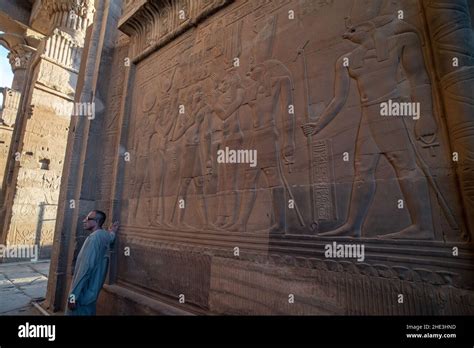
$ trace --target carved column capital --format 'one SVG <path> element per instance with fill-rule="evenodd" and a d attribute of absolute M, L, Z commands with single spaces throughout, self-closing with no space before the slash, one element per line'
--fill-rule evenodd
<path fill-rule="evenodd" d="M 86 29 L 93 21 L 93 17 L 95 10 L 93 0 L 44 0 L 44 6 L 51 20 L 49 31 L 50 33 L 45 46 L 45 56 L 57 62 L 61 65 L 78 70 L 79 66 L 79 60 L 84 44 Z"/>
<path fill-rule="evenodd" d="M 14 73 L 20 69 L 26 69 L 33 54 L 36 50 L 28 45 L 22 44 L 18 44 L 11 49 L 7 56 L 11 65 L 12 69 Z"/>
<path fill-rule="evenodd" d="M 85 18 L 92 15 L 95 11 L 94 4 L 93 0 L 44 0 L 44 5 L 50 15 L 53 15 L 58 12 L 64 12 L 73 13 L 80 17 Z"/>
<path fill-rule="evenodd" d="M 78 33 L 84 34 L 86 29 L 93 21 L 93 16 L 95 12 L 94 4 L 94 0 L 44 0 L 44 6 L 51 20 L 50 27 L 50 31 L 59 30 L 67 32 L 71 35 Z"/>

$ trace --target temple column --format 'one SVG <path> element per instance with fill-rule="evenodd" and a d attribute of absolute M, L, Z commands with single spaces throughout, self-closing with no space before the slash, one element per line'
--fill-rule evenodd
<path fill-rule="evenodd" d="M 9 157 L 9 151 L 11 144 L 13 129 L 17 113 L 20 99 L 20 92 L 9 88 L 0 88 L 0 92 L 3 96 L 3 104 L 0 113 L 0 197 L 2 191 L 1 184 L 3 183 L 4 175 L 8 157 Z"/>
<path fill-rule="evenodd" d="M 430 43 L 441 96 L 444 108 L 444 112 L 449 136 L 454 164 L 456 168 L 464 210 L 464 214 L 470 233 L 471 241 L 474 235 L 474 36 L 471 22 L 470 9 L 466 0 L 422 0 L 423 9 L 430 39 Z"/>
<path fill-rule="evenodd" d="M 22 92 L 26 78 L 27 68 L 31 58 L 32 54 L 36 49 L 24 44 L 19 44 L 12 48 L 8 55 L 8 58 L 11 65 L 14 76 L 12 83 L 11 89 Z"/>
<path fill-rule="evenodd" d="M 7 56 L 11 65 L 12 71 L 14 75 L 11 88 L 6 87 L 1 89 L 3 96 L 3 103 L 0 116 L 0 152 L 2 155 L 0 161 L 0 222 L 4 221 L 4 217 L 5 211 L 3 203 L 5 198 L 4 193 L 6 190 L 6 182 L 4 182 L 8 165 L 8 160 L 16 153 L 11 151 L 13 134 L 22 94 L 25 88 L 25 83 L 29 66 L 33 55 L 36 51 L 36 49 L 24 43 L 18 42 L 20 40 L 26 43 L 26 38 L 20 39 L 21 35 L 17 33 L 17 35 L 7 35 L 3 34 L 2 38 L 6 44 L 6 46 L 10 51 Z M 0 227 L 0 241 L 2 241 L 2 231 Z"/>
<path fill-rule="evenodd" d="M 71 130 L 68 136 L 66 155 L 61 186 L 51 262 L 45 306 L 53 311 L 64 310 L 75 261 L 78 253 L 87 235 L 81 222 L 86 214 L 93 209 L 103 210 L 107 215 L 106 226 L 113 220 L 111 212 L 112 206 L 110 199 L 113 182 L 110 178 L 114 170 L 113 165 L 117 159 L 120 124 L 114 121 L 122 103 L 122 89 L 125 73 L 128 69 L 123 63 L 128 51 L 128 40 L 121 40 L 117 28 L 122 6 L 121 2 L 110 0 L 96 1 L 96 11 L 92 28 L 87 34 L 75 98 L 76 103 L 88 102 L 92 96 L 96 106 L 96 114 L 93 120 L 82 117 L 76 117 L 71 120 Z M 109 177 L 105 180 L 97 180 L 106 171 Z"/>
<path fill-rule="evenodd" d="M 44 37 L 23 76 L 19 74 L 16 83 L 21 84 L 23 79 L 25 85 L 13 136 L 11 156 L 8 160 L 3 209 L 3 218 L 0 222 L 0 242 L 9 245 L 38 245 L 41 257 L 49 258 L 51 252 L 57 211 L 59 191 L 66 149 L 67 137 L 72 117 L 90 117 L 86 113 L 89 109 L 86 105 L 80 109 L 84 114 L 75 114 L 74 101 L 82 52 L 85 43 L 86 31 L 92 22 L 94 10 L 93 0 L 44 0 L 35 11 L 35 16 L 49 19 L 48 26 Z M 9 60 L 21 64 L 13 52 Z"/>

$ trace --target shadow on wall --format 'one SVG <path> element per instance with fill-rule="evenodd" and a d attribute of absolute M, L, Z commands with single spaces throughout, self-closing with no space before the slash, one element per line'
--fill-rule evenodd
<path fill-rule="evenodd" d="M 35 241 L 34 245 L 38 245 L 39 251 L 39 259 L 49 259 L 51 256 L 52 246 L 52 242 L 47 244 L 42 244 L 42 233 L 44 224 L 47 223 L 55 226 L 56 218 L 47 218 L 45 213 L 47 206 L 57 207 L 57 204 L 48 204 L 44 202 L 40 202 L 38 215 L 37 226 L 35 236 Z"/>

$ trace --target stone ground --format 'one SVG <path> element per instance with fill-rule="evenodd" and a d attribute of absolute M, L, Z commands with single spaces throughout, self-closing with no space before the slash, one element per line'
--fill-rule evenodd
<path fill-rule="evenodd" d="M 47 261 L 42 261 L 27 263 L 0 263 L 0 315 L 42 315 L 40 311 L 33 306 L 31 302 L 40 302 L 44 300 L 46 293 L 50 262 L 48 259 Z"/>

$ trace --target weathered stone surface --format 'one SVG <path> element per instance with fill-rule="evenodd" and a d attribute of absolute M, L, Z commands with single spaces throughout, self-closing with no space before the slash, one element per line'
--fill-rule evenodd
<path fill-rule="evenodd" d="M 96 110 L 96 117 L 93 122 L 84 117 L 72 118 L 68 139 L 62 187 L 59 202 L 68 202 L 58 205 L 57 230 L 55 234 L 52 255 L 53 262 L 51 267 L 53 276 L 49 278 L 47 302 L 55 310 L 60 309 L 63 305 L 71 276 L 71 268 L 86 236 L 82 228 L 76 222 L 97 206 L 111 206 L 110 199 L 114 187 L 109 178 L 120 158 L 115 156 L 120 130 L 116 128 L 122 103 L 122 90 L 126 79 L 125 74 L 127 70 L 123 64 L 128 50 L 128 41 L 123 33 L 121 36 L 116 28 L 121 12 L 121 3 L 115 1 L 110 3 L 100 2 L 97 6 L 94 19 L 95 24 L 91 29 L 84 49 L 87 53 L 82 60 L 82 66 L 75 98 L 76 103 L 89 102 L 91 94 L 95 96 Z M 91 174 L 99 180 L 91 185 L 87 182 L 81 183 L 83 177 L 89 177 Z M 104 151 L 86 151 L 91 148 L 100 148 Z M 74 208 L 71 208 L 70 202 L 74 202 Z M 101 167 L 94 164 L 101 162 Z M 89 134 L 96 134 L 89 138 Z"/>
<path fill-rule="evenodd" d="M 472 213 L 455 181 L 469 185 L 468 177 L 456 176 L 452 153 L 452 138 L 444 137 L 452 110 L 438 94 L 437 78 L 444 70 L 434 70 L 432 51 L 438 49 L 423 24 L 418 8 L 406 1 L 356 1 L 350 9 L 344 1 L 241 1 L 229 2 L 197 2 L 180 23 L 177 10 L 188 2 L 172 2 L 169 9 L 153 1 L 126 2 L 120 28 L 130 36 L 130 49 L 122 64 L 112 70 L 124 77 L 126 92 L 120 96 L 120 110 L 111 114 L 106 134 L 119 134 L 119 143 L 105 152 L 120 159 L 110 159 L 99 180 L 114 172 L 115 180 L 103 180 L 94 196 L 123 224 L 110 279 L 124 289 L 119 300 L 116 291 L 103 293 L 100 309 L 106 313 L 135 311 L 132 298 L 141 294 L 166 301 L 191 312 L 237 314 L 380 314 L 387 315 L 472 313 L 472 271 L 468 265 L 472 254 L 472 229 L 464 218 Z M 333 243 L 364 245 L 365 260 L 327 258 L 326 247 Z M 221 163 L 218 150 L 257 150 L 257 163 Z M 419 102 L 419 111 L 405 117 L 383 116 L 383 102 Z M 424 9 L 422 15 L 428 17 L 428 27 L 441 16 Z M 457 40 L 470 39 L 471 32 L 453 33 Z M 96 187 L 94 181 L 79 180 L 81 187 Z M 186 272 L 188 262 L 196 264 L 193 275 Z M 191 293 L 185 303 L 179 303 L 179 295 Z M 200 16 L 199 7 L 216 9 Z M 399 294 L 405 295 L 405 305 L 397 303 Z M 464 1 L 458 1 L 462 9 L 469 11 Z M 461 114 L 468 118 L 471 113 L 462 109 Z"/>
<path fill-rule="evenodd" d="M 49 262 L 40 262 L 38 263 L 20 263 L 14 264 L 10 263 L 0 265 L 0 315 L 40 315 L 40 313 L 31 308 L 31 302 L 44 299 L 46 294 L 47 277 L 49 269 Z"/>
<path fill-rule="evenodd" d="M 12 144 L 6 170 L 6 175 L 3 185 L 5 190 L 2 194 L 3 212 L 0 221 L 0 241 L 8 245 L 38 245 L 41 250 L 41 257 L 48 258 L 51 254 L 61 176 L 64 163 L 65 151 L 70 118 L 81 116 L 73 102 L 85 33 L 92 20 L 93 8 L 92 1 L 79 2 L 71 1 L 58 2 L 44 1 L 36 4 L 30 21 L 34 23 L 35 17 L 47 11 L 51 19 L 48 29 L 35 48 L 22 43 L 10 47 L 9 58 L 15 74 L 14 83 L 21 87 L 22 98 L 18 108 Z M 33 42 L 29 33 L 28 29 L 23 39 L 25 43 Z M 22 78 L 17 78 L 21 70 Z"/>
<path fill-rule="evenodd" d="M 0 88 L 0 93 L 2 93 L 3 99 L 3 104 L 0 110 L 0 154 L 1 152 L 0 161 L 0 183 L 3 183 L 4 176 L 10 149 L 13 130 L 20 100 L 20 92 L 9 88 Z"/>
<path fill-rule="evenodd" d="M 31 100 L 31 115 L 23 131 L 26 150 L 36 154 L 46 150 L 32 147 L 40 133 L 59 132 L 64 125 L 49 94 L 66 104 L 88 102 L 92 94 L 97 110 L 94 120 L 73 119 L 67 145 L 53 148 L 66 155 L 60 197 L 56 191 L 59 177 L 36 176 L 32 160 L 23 159 L 21 172 L 16 173 L 17 186 L 12 218 L 15 227 L 26 225 L 20 217 L 20 206 L 31 225 L 13 235 L 31 239 L 35 208 L 31 198 L 48 192 L 43 201 L 59 205 L 48 299 L 55 310 L 63 309 L 71 269 L 85 237 L 78 223 L 82 215 L 95 208 L 107 211 L 110 220 L 121 220 L 120 237 L 111 255 L 110 285 L 100 298 L 100 313 L 173 313 L 155 302 L 160 301 L 190 313 L 235 314 L 337 314 L 354 315 L 473 314 L 472 264 L 473 251 L 472 160 L 472 73 L 474 48 L 470 8 L 466 0 L 421 1 L 421 7 L 409 1 L 341 0 L 181 0 L 171 1 L 143 0 L 125 1 L 121 19 L 118 4 L 98 5 L 94 24 L 86 37 L 82 31 L 65 30 L 61 15 L 54 17 L 58 31 L 49 31 Z M 364 248 L 359 256 L 327 252 L 338 244 Z M 83 44 L 85 52 L 81 68 L 73 52 Z M 49 0 L 45 8 L 53 14 L 62 9 Z M 56 126 L 42 129 L 45 119 Z M 68 47 L 70 54 L 60 54 L 61 47 Z M 73 2 L 60 0 L 66 8 Z"/>

